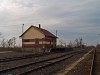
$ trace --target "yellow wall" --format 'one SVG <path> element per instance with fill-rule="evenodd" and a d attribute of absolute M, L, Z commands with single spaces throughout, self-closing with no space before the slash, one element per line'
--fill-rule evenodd
<path fill-rule="evenodd" d="M 23 44 L 35 44 L 35 42 L 23 42 Z"/>
<path fill-rule="evenodd" d="M 39 44 L 50 44 L 50 42 L 43 41 L 45 42 L 40 41 Z M 35 42 L 23 42 L 23 44 L 35 44 Z M 52 44 L 53 44 L 53 43 L 52 42 Z"/>
<path fill-rule="evenodd" d="M 40 38 L 44 38 L 46 36 L 39 31 L 33 27 L 29 29 L 22 37 L 24 39 L 29 39 Z"/>
<path fill-rule="evenodd" d="M 50 42 L 44 41 L 43 44 L 50 44 Z"/>

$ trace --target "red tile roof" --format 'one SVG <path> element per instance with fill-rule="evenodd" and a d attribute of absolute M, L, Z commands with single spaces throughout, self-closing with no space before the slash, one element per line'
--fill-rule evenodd
<path fill-rule="evenodd" d="M 47 37 L 58 38 L 50 32 L 44 29 L 34 26 L 30 26 L 20 37 L 22 37 L 29 29 L 33 27 L 40 31 L 42 33 Z"/>

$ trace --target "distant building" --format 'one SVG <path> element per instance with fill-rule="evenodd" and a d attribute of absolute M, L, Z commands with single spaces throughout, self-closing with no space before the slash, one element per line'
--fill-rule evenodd
<path fill-rule="evenodd" d="M 30 26 L 20 37 L 22 38 L 22 47 L 25 48 L 44 48 L 45 49 L 52 48 L 56 47 L 56 41 L 57 37 L 48 31 L 44 29 L 43 30 L 39 24 L 39 27 L 34 26 Z"/>

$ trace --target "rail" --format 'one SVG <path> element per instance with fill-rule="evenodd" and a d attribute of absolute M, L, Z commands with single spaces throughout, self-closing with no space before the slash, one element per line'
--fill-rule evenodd
<path fill-rule="evenodd" d="M 90 75 L 93 75 L 93 69 L 95 57 L 96 50 L 94 50 L 93 54 L 91 67 L 90 70 Z"/>
<path fill-rule="evenodd" d="M 0 73 L 4 75 L 9 74 L 14 75 L 12 74 L 17 75 L 23 75 L 32 71 L 34 71 L 38 69 L 40 69 L 53 64 L 64 60 L 72 57 L 74 55 L 70 55 L 66 56 L 63 56 L 51 59 L 39 62 L 35 63 L 32 63 L 27 65 L 23 65 L 18 67 L 13 68 L 1 71 Z M 33 66 L 34 66 L 33 68 L 29 68 Z M 37 66 L 36 67 L 36 65 L 37 65 Z M 21 69 L 21 70 L 20 71 L 20 69 Z M 19 70 L 19 71 L 18 72 L 18 70 Z M 21 71 L 22 70 L 24 71 Z"/>
<path fill-rule="evenodd" d="M 57 63 L 66 59 L 68 59 L 72 57 L 75 53 L 80 52 L 82 51 L 80 49 L 79 51 L 75 51 L 68 53 L 64 55 L 53 58 L 48 59 L 40 61 L 27 64 L 21 65 L 16 67 L 10 68 L 5 69 L 0 71 L 1 75 L 10 75 L 8 74 L 13 75 L 25 75 L 26 74 L 27 75 L 28 73 L 36 70 L 39 69 L 52 65 L 55 63 Z"/>

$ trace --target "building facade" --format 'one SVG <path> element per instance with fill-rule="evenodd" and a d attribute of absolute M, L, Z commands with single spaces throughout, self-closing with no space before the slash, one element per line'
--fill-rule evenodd
<path fill-rule="evenodd" d="M 57 37 L 48 31 L 44 29 L 43 30 L 39 24 L 39 27 L 34 26 L 30 26 L 20 37 L 22 38 L 22 47 L 25 48 L 42 48 L 47 49 L 48 48 L 52 48 L 56 47 L 56 41 Z"/>

